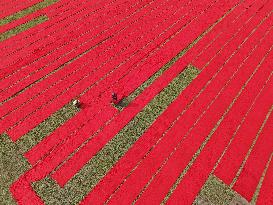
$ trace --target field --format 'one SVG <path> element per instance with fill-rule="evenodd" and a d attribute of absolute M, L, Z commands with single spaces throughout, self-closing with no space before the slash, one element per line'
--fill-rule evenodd
<path fill-rule="evenodd" d="M 273 0 L 81 0 L 2 0 L 0 6 L 0 204 L 36 205 L 41 204 L 67 205 L 80 204 L 123 204 L 236 205 L 273 205 Z"/>

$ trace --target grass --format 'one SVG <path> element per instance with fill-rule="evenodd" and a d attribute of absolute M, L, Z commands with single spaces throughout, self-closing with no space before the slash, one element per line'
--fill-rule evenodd
<path fill-rule="evenodd" d="M 233 190 L 227 185 L 223 183 L 223 182 L 213 175 L 210 175 L 210 176 L 207 181 L 204 185 L 200 192 L 200 196 L 203 198 L 207 199 L 209 201 L 213 204 L 222 205 L 229 204 L 235 196 L 235 194 Z"/>
<path fill-rule="evenodd" d="M 0 204 L 16 204 L 12 197 L 10 192 L 9 189 L 12 183 L 22 174 L 30 168 L 30 166 L 23 156 L 22 155 L 18 148 L 10 139 L 7 134 L 2 134 L 4 135 L 0 135 L 0 182 L 1 186 L 0 195 Z"/>
<path fill-rule="evenodd" d="M 195 200 L 193 204 L 196 205 L 202 205 L 202 201 L 204 201 L 209 205 L 224 205 L 231 204 L 229 205 L 242 204 L 256 204 L 256 199 L 251 201 L 251 203 L 248 203 L 246 199 L 245 199 L 239 194 L 235 191 L 229 186 L 223 182 L 218 178 L 215 176 L 211 174 L 206 182 L 203 186 Z M 260 186 L 258 189 L 258 186 L 256 191 L 258 196 L 258 194 Z"/>
<path fill-rule="evenodd" d="M 11 22 L 19 19 L 23 17 L 36 11 L 46 7 L 58 1 L 59 0 L 45 0 L 43 1 L 38 3 L 32 6 L 22 10 L 14 14 L 8 16 L 2 19 L 0 19 L 0 26 L 1 26 L 5 25 Z"/>
<path fill-rule="evenodd" d="M 82 200 L 83 198 L 113 166 L 127 151 L 153 122 L 168 106 L 192 80 L 192 79 L 196 77 L 199 71 L 191 66 L 181 73 L 164 89 L 140 112 L 111 140 L 107 144 L 104 148 L 95 155 L 68 183 L 62 190 L 51 178 L 48 177 L 41 181 L 34 183 L 33 186 L 36 191 L 42 198 L 46 204 L 58 204 L 62 201 L 62 204 L 75 204 Z"/>
<path fill-rule="evenodd" d="M 0 35 L 0 42 L 5 40 L 22 32 L 37 25 L 42 23 L 48 20 L 48 17 L 46 15 L 42 15 L 30 21 L 20 25 L 12 29 L 5 32 Z"/>

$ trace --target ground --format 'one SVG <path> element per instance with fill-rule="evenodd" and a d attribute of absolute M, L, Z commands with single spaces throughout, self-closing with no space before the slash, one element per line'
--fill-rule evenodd
<path fill-rule="evenodd" d="M 82 0 L 29 0 L 25 1 L 3 0 L 0 4 L 0 183 L 0 204 L 20 204 L 24 205 L 49 204 L 162 204 L 229 205 L 242 204 L 273 205 L 273 113 L 273 50 L 273 2 L 269 0 L 175 0 Z M 116 93 L 118 100 L 112 100 L 112 93 Z M 77 99 L 80 106 L 72 104 Z"/>

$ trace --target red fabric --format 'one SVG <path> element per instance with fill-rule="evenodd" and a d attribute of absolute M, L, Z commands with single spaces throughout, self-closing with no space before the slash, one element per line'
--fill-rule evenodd
<path fill-rule="evenodd" d="M 113 192 L 115 185 L 111 185 L 113 186 L 113 190 L 112 187 L 110 190 L 110 182 L 119 183 L 117 182 L 123 179 L 119 179 L 115 177 L 114 177 L 116 174 L 121 173 L 121 175 L 123 175 L 127 172 L 125 171 L 120 171 L 122 170 L 117 171 L 116 169 L 122 167 L 126 170 L 127 170 L 127 164 L 125 163 L 122 165 L 118 163 L 106 176 L 106 181 L 102 184 L 106 186 L 104 190 L 102 187 L 95 188 L 96 191 L 92 191 L 86 198 L 83 202 L 83 203 L 87 203 L 87 204 L 92 201 L 92 202 L 101 203 L 103 200 L 108 199 L 104 197 L 109 197 L 110 193 L 111 195 L 111 189 Z M 120 203 L 122 201 L 125 203 L 129 202 L 126 199 L 126 197 L 132 197 L 132 195 L 128 196 L 122 196 L 122 199 L 120 198 L 117 199 L 122 200 L 118 202 Z M 159 152 L 157 156 L 155 153 L 156 158 L 153 159 L 155 160 L 159 160 L 159 155 L 161 155 L 163 151 L 166 151 L 163 149 Z M 196 82 L 202 82 L 201 78 L 197 77 Z M 134 178 L 139 180 L 141 179 L 143 180 L 145 176 L 143 176 L 140 178 L 138 178 L 137 176 Z M 136 181 L 134 181 L 134 190 L 136 187 Z M 173 147 L 168 143 L 167 142 L 166 145 L 168 144 L 169 147 Z M 107 195 L 105 195 L 106 190 L 107 188 Z M 129 194 L 129 193 L 133 194 L 130 192 L 125 192 Z M 194 88 L 194 84 L 190 84 L 193 86 Z M 114 175 L 113 177 L 111 177 L 113 173 Z M 169 138 L 165 137 L 167 138 L 165 139 L 171 139 Z M 153 158 L 151 157 L 150 159 L 152 160 Z M 115 180 L 119 180 L 118 181 L 113 181 Z M 140 173 L 141 171 L 137 172 Z M 202 74 L 203 73 L 199 74 L 202 75 Z M 149 164 L 148 161 L 147 164 Z M 122 193 L 122 191 L 119 192 Z M 103 196 L 101 195 L 102 193 L 103 195 Z M 186 122 L 185 125 L 187 124 Z"/>
<path fill-rule="evenodd" d="M 96 26 L 98 22 L 89 17 L 89 21 L 86 22 L 91 21 L 91 24 L 83 26 L 81 21 L 79 24 L 81 29 L 72 28 L 72 33 L 68 36 L 63 37 L 58 40 L 56 34 L 50 37 L 50 42 L 46 48 L 41 49 L 41 45 L 40 47 L 31 48 L 37 51 L 36 54 L 42 55 L 46 53 L 50 53 L 52 55 L 46 55 L 38 60 L 31 64 L 24 63 L 24 61 L 28 61 L 33 58 L 25 58 L 26 60 L 21 61 L 18 66 L 20 71 L 11 76 L 12 77 L 7 78 L 8 82 L 2 81 L 0 89 L 8 88 L 4 94 L 0 96 L 0 100 L 4 100 L 28 85 L 34 82 L 43 76 L 53 71 L 66 62 L 76 57 L 81 54 L 88 49 L 98 44 L 113 35 L 113 32 L 117 33 L 116 32 L 122 29 L 139 17 L 138 15 L 142 14 L 145 10 L 137 13 L 135 17 L 128 18 L 128 21 L 123 21 L 115 26 L 111 26 L 132 12 L 130 9 L 129 12 L 123 12 L 120 18 L 112 19 L 108 21 L 100 26 Z M 85 55 L 81 62 L 85 62 L 84 59 L 90 58 L 90 55 L 94 57 L 94 55 L 97 56 L 97 52 L 92 52 L 92 51 Z M 27 74 L 32 74 L 24 79 L 20 79 Z M 56 45 L 61 47 L 63 49 L 56 49 Z M 87 31 L 85 26 L 92 28 Z M 66 30 L 61 31 L 66 34 Z M 13 81 L 13 86 L 9 85 Z M 12 68 L 16 68 L 16 66 L 12 66 Z M 109 19 L 107 15 L 105 18 Z M 84 13 L 80 14 L 84 16 Z M 35 46 L 39 46 L 36 43 Z M 25 53 L 27 51 L 24 49 Z M 9 68 L 9 73 L 11 70 Z M 106 44 L 103 44 L 104 47 Z M 100 47 L 96 47 L 99 49 Z M 48 65 L 44 67 L 44 65 Z M 16 81 L 20 80 L 20 82 Z M 98 66 L 97 64 L 94 65 Z M 25 66 L 22 68 L 20 67 Z M 92 66 L 89 67 L 93 68 Z"/>
<path fill-rule="evenodd" d="M 122 82 L 117 83 L 118 85 L 117 89 L 118 88 L 123 87 L 122 85 L 126 86 L 128 88 L 126 89 L 131 88 L 128 90 L 124 90 L 123 92 L 126 96 L 127 95 L 131 92 L 151 75 L 151 72 L 155 72 L 161 65 L 165 65 L 163 64 L 169 60 L 165 58 L 164 61 L 162 60 L 159 65 L 155 66 L 151 66 L 151 69 L 144 69 L 143 73 L 139 79 L 136 79 L 132 76 L 135 76 L 135 73 L 133 72 L 126 78 L 122 79 Z M 104 90 L 108 88 L 102 89 L 102 87 L 96 86 L 95 88 L 96 90 L 92 89 L 81 98 L 81 102 L 88 102 L 88 104 L 91 102 L 93 104 L 88 105 L 92 107 L 94 106 L 96 107 L 96 103 L 102 103 L 106 102 L 109 103 L 109 96 L 111 96 L 110 90 L 102 95 L 98 101 L 95 97 L 97 92 L 98 93 L 102 91 L 100 90 Z M 33 155 L 37 155 L 37 151 L 41 153 L 44 148 L 44 143 L 38 145 L 38 146 L 43 148 L 43 149 L 34 149 L 37 150 L 31 153 L 36 153 Z M 85 110 L 79 114 L 80 115 L 88 116 L 89 114 L 88 115 L 89 108 L 87 111 Z M 107 78 L 108 82 L 115 82 L 115 78 L 114 80 L 113 77 L 109 77 Z M 76 121 L 78 125 L 80 122 L 76 120 L 79 117 L 80 121 L 81 119 L 78 115 L 76 119 L 75 117 L 72 121 Z M 56 142 L 57 141 L 52 141 L 52 147 Z M 139 69 L 143 69 L 141 65 L 138 65 Z M 106 80 L 105 85 L 105 86 L 109 86 L 109 85 Z M 120 75 L 119 76 L 118 74 L 114 76 L 118 79 Z M 72 123 L 71 123 L 69 123 L 67 127 L 68 129 Z M 172 53 L 170 53 L 170 55 L 165 57 L 167 57 L 171 57 Z M 95 98 L 96 100 L 94 104 L 93 102 L 92 102 Z M 31 156 L 33 154 L 27 154 L 27 156 Z M 45 142 L 49 140 L 47 140 L 43 141 L 47 144 L 49 143 Z M 89 109 L 95 111 L 96 109 L 97 108 L 93 109 Z M 136 68 L 135 72 L 139 72 Z M 56 137 L 57 136 L 53 134 L 55 139 Z M 155 53 L 156 55 L 160 55 L 160 52 L 159 54 Z M 126 67 L 124 67 L 125 72 L 126 71 Z M 34 161 L 32 160 L 28 157 L 30 161 Z M 66 135 L 62 135 L 63 138 Z M 35 161 L 39 159 L 37 157 Z M 51 148 L 49 147 L 48 151 Z M 131 79 L 135 79 L 135 81 L 133 80 Z M 110 120 L 110 115 L 109 118 Z"/>
<path fill-rule="evenodd" d="M 249 0 L 242 1 L 216 0 L 195 1 L 191 0 L 145 0 L 69 1 L 65 0 L 33 13 L 0 28 L 2 32 L 45 13 L 51 19 L 45 22 L 2 42 L 0 52 L 1 57 L 0 74 L 0 101 L 5 100 L 87 50 L 95 46 L 92 50 L 0 106 L 0 133 L 6 132 L 14 142 L 84 91 L 89 88 L 79 99 L 82 110 L 35 146 L 24 155 L 33 167 L 15 181 L 9 189 L 18 204 L 44 204 L 31 186 L 33 182 L 43 179 L 49 175 L 62 187 L 161 91 L 190 63 L 202 70 L 197 78 L 179 95 L 89 193 L 81 203 L 86 204 L 102 204 L 109 199 L 109 204 L 131 204 L 141 192 L 136 204 L 157 204 L 161 202 L 202 143 L 243 86 L 247 82 L 246 86 L 204 148 L 169 199 L 168 204 L 191 204 L 205 182 L 225 148 L 228 148 L 214 174 L 228 184 L 232 181 L 265 117 L 273 103 L 273 77 L 265 84 L 272 72 L 272 50 L 248 83 L 247 79 L 253 74 L 255 68 L 271 47 L 273 43 L 272 26 L 273 22 L 271 13 L 273 2 L 266 0 L 261 1 Z M 233 188 L 250 201 L 271 154 L 273 145 L 269 138 L 272 128 L 272 113 Z M 234 10 L 229 14 L 172 66 L 166 71 L 120 112 L 111 105 L 111 93 L 116 92 L 119 100 L 129 95 L 199 36 L 218 19 L 234 6 Z M 272 162 L 271 162 L 258 197 L 258 204 L 272 204 Z M 0 16 L 17 10 L 0 2 L 7 9 Z M 32 1 L 18 2 L 18 7 L 22 8 Z M 241 125 L 230 145 L 229 141 L 237 129 Z"/>

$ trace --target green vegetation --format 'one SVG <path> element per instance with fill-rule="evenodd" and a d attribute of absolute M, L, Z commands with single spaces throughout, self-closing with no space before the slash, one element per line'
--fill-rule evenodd
<path fill-rule="evenodd" d="M 42 15 L 30 21 L 20 25 L 12 29 L 5 32 L 0 35 L 0 42 L 5 40 L 22 32 L 37 25 L 42 23 L 48 20 L 48 17 L 44 15 Z"/>
<path fill-rule="evenodd" d="M 58 1 L 59 0 L 45 0 L 43 1 L 38 3 L 32 6 L 20 11 L 16 13 L 6 17 L 2 19 L 0 19 L 0 26 L 2 26 L 9 23 L 13 21 L 21 18 L 29 14 L 46 7 Z"/>
<path fill-rule="evenodd" d="M 10 192 L 9 189 L 11 185 L 19 176 L 30 168 L 30 166 L 23 156 L 22 155 L 18 148 L 10 139 L 6 134 L 2 134 L 4 135 L 0 135 L 0 183 L 1 187 L 0 194 L 0 204 L 16 204 L 12 197 Z"/>
<path fill-rule="evenodd" d="M 66 186 L 62 189 L 49 177 L 41 181 L 34 183 L 33 187 L 47 204 L 57 204 L 61 202 L 64 204 L 77 204 L 98 182 L 128 150 L 144 132 L 166 108 L 197 75 L 199 71 L 193 67 L 190 66 L 181 73 L 164 89 L 140 112 L 111 140 L 107 143 L 105 147 L 94 156 L 72 179 L 68 182 Z"/>
<path fill-rule="evenodd" d="M 245 205 L 250 203 L 239 194 L 232 190 L 231 187 L 221 181 L 220 179 L 213 175 L 210 175 L 208 179 L 200 191 L 193 204 L 196 205 L 208 204 L 209 205 Z M 255 204 L 254 200 L 253 202 L 249 204 Z"/>
<path fill-rule="evenodd" d="M 200 192 L 201 197 L 202 197 L 209 200 L 212 204 L 223 205 L 229 204 L 235 196 L 235 194 L 233 190 L 227 185 L 225 184 L 216 177 L 212 175 L 208 178 L 208 180 L 207 181 Z"/>

